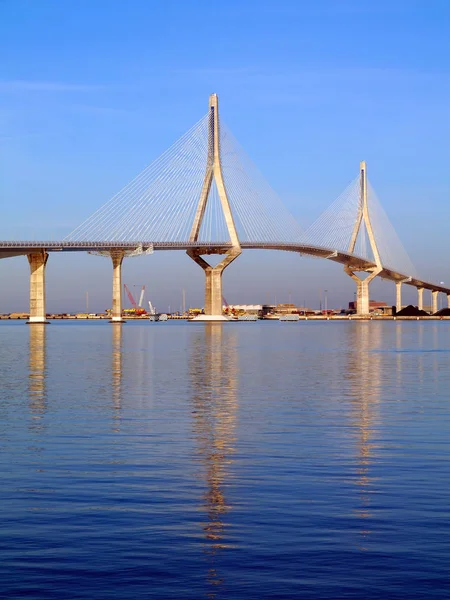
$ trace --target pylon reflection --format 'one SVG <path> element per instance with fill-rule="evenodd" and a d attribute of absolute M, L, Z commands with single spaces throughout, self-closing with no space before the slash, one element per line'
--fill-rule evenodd
<path fill-rule="evenodd" d="M 382 355 L 376 351 L 381 341 L 381 329 L 377 323 L 361 322 L 352 324 L 348 330 L 351 338 L 348 342 L 348 374 L 352 399 L 352 414 L 355 428 L 358 433 L 357 445 L 358 451 L 358 462 L 356 483 L 360 492 L 360 505 L 355 511 L 358 517 L 365 520 L 373 516 L 371 510 L 371 496 L 375 479 L 371 474 L 371 466 L 376 446 L 374 440 L 379 424 L 379 415 L 380 387 L 382 383 Z M 363 550 L 365 539 L 372 533 L 367 525 L 362 525 L 360 531 L 362 538 L 361 545 Z"/>
<path fill-rule="evenodd" d="M 193 342 L 190 364 L 190 376 L 193 390 L 192 395 L 194 421 L 193 425 L 194 433 L 197 443 L 197 451 L 203 466 L 203 475 L 206 485 L 204 497 L 204 507 L 207 518 L 204 528 L 206 552 L 209 557 L 208 581 L 216 590 L 223 582 L 215 568 L 215 556 L 218 551 L 227 548 L 225 515 L 231 509 L 226 499 L 227 480 L 230 476 L 230 466 L 233 461 L 237 408 L 237 369 L 236 336 L 230 329 L 226 330 L 221 323 L 206 323 L 198 333 Z M 211 591 L 207 597 L 214 598 L 217 592 Z"/>

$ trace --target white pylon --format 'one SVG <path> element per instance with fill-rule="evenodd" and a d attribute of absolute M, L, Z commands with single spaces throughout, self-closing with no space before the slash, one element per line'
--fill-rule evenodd
<path fill-rule="evenodd" d="M 365 160 L 360 162 L 360 194 L 357 217 L 348 249 L 348 252 L 353 254 L 362 223 L 364 223 L 368 236 L 370 245 L 376 266 L 365 271 L 370 274 L 363 280 L 355 274 L 356 269 L 349 265 L 344 267 L 345 272 L 357 283 L 357 314 L 362 316 L 370 313 L 370 304 L 369 285 L 372 280 L 383 271 L 383 267 L 378 249 L 371 222 L 368 203 L 367 184 L 367 168 Z"/>
<path fill-rule="evenodd" d="M 242 252 L 223 178 L 221 162 L 220 145 L 220 132 L 218 98 L 217 94 L 212 94 L 209 99 L 209 108 L 210 112 L 208 136 L 208 151 L 205 175 L 201 193 L 190 236 L 189 241 L 194 242 L 198 241 L 199 233 L 207 205 L 213 179 L 215 180 L 224 216 L 232 247 L 224 249 L 216 248 L 213 253 L 226 255 L 224 259 L 213 268 L 201 255 L 201 251 L 194 249 L 187 250 L 187 254 L 204 269 L 206 278 L 204 318 L 198 316 L 197 320 L 227 320 L 222 313 L 222 274 L 225 268 Z"/>

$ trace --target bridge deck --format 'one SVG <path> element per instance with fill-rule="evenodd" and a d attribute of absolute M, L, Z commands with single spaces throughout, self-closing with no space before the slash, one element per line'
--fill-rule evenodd
<path fill-rule="evenodd" d="M 89 241 L 83 242 L 61 241 L 0 241 L 0 259 L 28 254 L 37 250 L 44 250 L 48 252 L 107 252 L 115 249 L 132 251 L 138 248 L 144 250 L 186 250 L 192 248 L 204 249 L 205 254 L 221 253 L 231 247 L 231 242 L 150 242 L 146 241 L 120 242 Z M 350 267 L 356 270 L 363 270 L 375 267 L 375 263 L 353 254 L 335 250 L 336 249 L 316 246 L 300 242 L 253 242 L 241 242 L 242 249 L 262 249 L 295 252 L 304 255 L 331 260 Z M 427 282 L 393 270 L 386 268 L 378 275 L 382 278 L 396 282 L 401 281 L 408 285 L 429 290 L 450 294 L 450 289 L 441 285 Z"/>

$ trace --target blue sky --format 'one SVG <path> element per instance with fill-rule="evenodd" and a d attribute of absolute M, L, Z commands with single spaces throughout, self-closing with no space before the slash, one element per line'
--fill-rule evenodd
<path fill-rule="evenodd" d="M 219 93 L 223 119 L 302 225 L 311 224 L 357 174 L 359 161 L 365 158 L 373 186 L 420 274 L 427 279 L 449 282 L 450 223 L 449 118 L 450 95 L 449 4 L 446 0 L 381 0 L 362 3 L 353 0 L 185 2 L 121 1 L 0 0 L 0 150 L 1 238 L 61 239 L 155 158 L 205 113 L 210 92 Z M 225 292 L 228 302 L 288 301 L 289 292 L 297 303 L 318 304 L 319 291 L 327 288 L 331 306 L 343 306 L 353 298 L 354 285 L 338 265 L 280 253 L 246 253 L 225 274 Z M 93 311 L 110 306 L 110 266 L 106 259 L 82 255 L 51 255 L 48 266 L 48 306 L 50 310 L 82 310 L 87 290 Z M 203 277 L 200 268 L 181 253 L 127 260 L 123 277 L 129 286 L 145 283 L 155 304 L 165 308 L 179 304 L 183 287 L 190 305 L 202 305 Z M 27 307 L 28 267 L 25 257 L 0 261 L 0 312 Z M 393 286 L 382 282 L 374 286 L 373 297 L 394 301 Z"/>

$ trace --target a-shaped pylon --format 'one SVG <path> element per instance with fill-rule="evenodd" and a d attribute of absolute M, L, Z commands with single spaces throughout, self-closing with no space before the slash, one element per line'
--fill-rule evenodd
<path fill-rule="evenodd" d="M 366 270 L 369 274 L 362 280 L 356 273 L 356 269 L 351 266 L 345 266 L 344 270 L 357 284 L 357 315 L 368 315 L 370 308 L 369 284 L 374 278 L 382 272 L 383 268 L 370 217 L 368 202 L 367 183 L 367 174 L 366 161 L 360 162 L 360 194 L 357 217 L 348 249 L 348 253 L 354 253 L 356 242 L 362 226 L 364 224 L 376 267 Z"/>
<path fill-rule="evenodd" d="M 231 244 L 231 247 L 211 247 L 208 254 L 221 254 L 225 255 L 222 261 L 213 268 L 201 255 L 205 252 L 194 249 L 187 250 L 187 254 L 199 265 L 203 268 L 206 278 L 204 315 L 200 315 L 196 320 L 212 320 L 216 321 L 225 320 L 222 309 L 222 275 L 225 268 L 241 254 L 241 248 L 223 178 L 221 162 L 218 99 L 217 94 L 212 94 L 209 99 L 208 151 L 204 181 L 189 240 L 191 242 L 198 241 L 201 225 L 204 217 L 213 179 L 215 180 L 222 209 Z"/>

